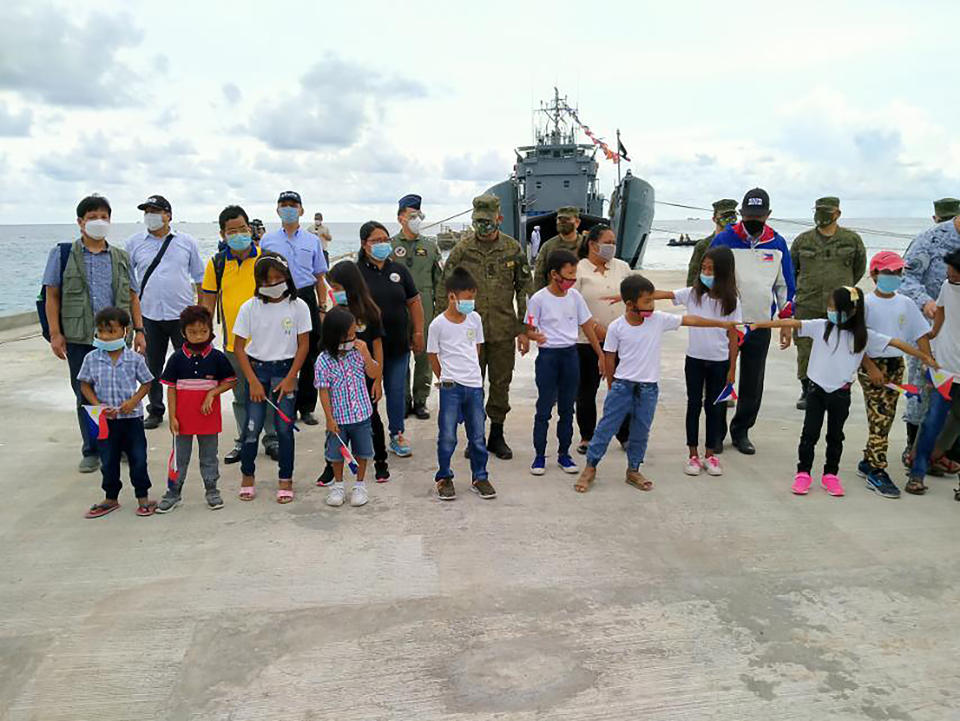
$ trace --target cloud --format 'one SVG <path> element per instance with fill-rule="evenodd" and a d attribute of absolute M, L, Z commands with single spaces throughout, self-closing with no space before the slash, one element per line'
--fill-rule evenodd
<path fill-rule="evenodd" d="M 385 113 L 384 102 L 422 98 L 427 95 L 426 87 L 417 81 L 397 76 L 388 76 L 328 52 L 301 77 L 299 93 L 270 103 L 265 110 L 259 110 L 249 123 L 248 131 L 272 148 L 283 150 L 312 150 L 328 147 L 349 147 L 360 139 L 363 132 Z"/>
<path fill-rule="evenodd" d="M 489 181 L 506 179 L 511 170 L 512 162 L 508 157 L 494 150 L 489 150 L 484 153 L 477 155 L 466 153 L 456 156 L 447 156 L 443 162 L 443 177 L 452 180 Z"/>
<path fill-rule="evenodd" d="M 242 95 L 241 91 L 237 85 L 231 82 L 228 82 L 222 85 L 222 92 L 225 99 L 230 103 L 238 103 L 242 99 Z"/>
<path fill-rule="evenodd" d="M 138 45 L 143 36 L 126 13 L 91 12 L 82 22 L 72 22 L 64 12 L 46 4 L 38 5 L 24 3 L 5 6 L 3 21 L 0 25 L 0 89 L 12 90 L 26 97 L 57 105 L 100 107 L 128 104 L 133 100 L 127 88 L 136 77 L 118 56 L 120 49 Z"/>
<path fill-rule="evenodd" d="M 6 103 L 0 101 L 0 136 L 5 136 L 9 137 L 18 136 L 29 136 L 33 118 L 33 114 L 31 110 L 27 109 L 23 109 L 16 113 L 7 107 Z"/>

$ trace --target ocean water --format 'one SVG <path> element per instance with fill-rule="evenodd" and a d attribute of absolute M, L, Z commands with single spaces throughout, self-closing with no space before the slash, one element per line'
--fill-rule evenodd
<path fill-rule="evenodd" d="M 48 225 L 0 225 L 0 245 L 6 261 L 0 268 L 0 316 L 32 309 L 38 293 L 47 256 L 54 244 L 75 239 L 78 235 L 76 224 L 52 224 Z M 703 237 L 712 230 L 712 222 L 708 219 L 689 218 L 684 220 L 655 220 L 644 259 L 644 267 L 655 269 L 685 269 L 692 250 L 688 247 L 668 247 L 666 241 L 684 232 L 694 238 Z M 927 218 L 844 218 L 844 225 L 860 230 L 870 255 L 882 249 L 904 251 L 911 238 L 932 224 Z M 331 257 L 357 251 L 359 244 L 359 223 L 329 223 L 333 239 L 330 248 Z M 176 229 L 191 235 L 198 240 L 202 258 L 206 259 L 214 254 L 219 238 L 217 223 L 175 223 Z M 132 234 L 143 230 L 142 224 L 118 223 L 111 228 L 109 241 L 121 245 Z M 811 224 L 804 222 L 779 221 L 770 223 L 789 241 Z M 385 223 L 392 233 L 399 229 L 395 223 Z M 277 225 L 268 225 L 268 230 L 274 229 Z"/>

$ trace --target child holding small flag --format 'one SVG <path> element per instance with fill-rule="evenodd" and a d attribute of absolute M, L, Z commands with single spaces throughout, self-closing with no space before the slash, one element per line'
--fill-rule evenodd
<path fill-rule="evenodd" d="M 662 335 L 683 326 L 735 329 L 733 322 L 688 315 L 678 315 L 655 310 L 655 289 L 651 281 L 640 275 L 631 275 L 620 283 L 620 295 L 625 305 L 625 314 L 610 323 L 604 342 L 604 373 L 609 389 L 604 402 L 602 417 L 587 448 L 586 465 L 574 487 L 577 492 L 587 492 L 595 481 L 597 465 L 604 456 L 611 439 L 626 417 L 631 417 L 628 443 L 626 447 L 628 462 L 625 480 L 627 484 L 644 491 L 652 490 L 653 484 L 640 470 L 645 458 L 646 448 L 659 394 L 660 359 Z"/>
<path fill-rule="evenodd" d="M 205 496 L 209 509 L 216 510 L 224 506 L 217 484 L 219 479 L 218 440 L 222 427 L 220 395 L 232 389 L 236 383 L 236 377 L 227 355 L 211 346 L 214 338 L 212 316 L 204 306 L 187 306 L 180 314 L 180 329 L 186 343 L 169 358 L 159 380 L 167 387 L 170 430 L 174 437 L 174 472 L 168 480 L 168 489 L 157 507 L 157 513 L 168 513 L 179 504 L 192 452 L 194 435 L 197 439 L 200 472 L 205 488 Z"/>
<path fill-rule="evenodd" d="M 101 459 L 102 485 L 105 495 L 104 501 L 93 505 L 86 513 L 86 518 L 99 518 L 119 508 L 118 497 L 122 486 L 120 478 L 120 455 L 126 453 L 129 462 L 130 478 L 138 501 L 137 516 L 148 516 L 154 513 L 157 504 L 147 496 L 151 484 L 147 469 L 147 446 L 143 422 L 142 398 L 147 395 L 153 378 L 142 355 L 128 348 L 125 340 L 130 322 L 129 314 L 123 309 L 108 307 L 98 312 L 94 320 L 97 329 L 93 344 L 95 348 L 84 358 L 78 376 L 83 397 L 106 417 L 106 439 L 101 432 L 98 439 Z"/>
<path fill-rule="evenodd" d="M 319 390 L 319 398 L 326 417 L 327 436 L 326 445 L 326 460 L 333 466 L 334 482 L 326 500 L 327 505 L 340 507 L 346 499 L 343 478 L 344 462 L 349 464 L 356 477 L 350 496 L 350 505 L 357 507 L 366 505 L 368 496 L 364 480 L 367 463 L 374 455 L 371 419 L 373 410 L 366 383 L 366 377 L 379 378 L 382 371 L 380 364 L 372 357 L 365 343 L 357 337 L 357 324 L 351 312 L 343 307 L 336 307 L 327 313 L 322 329 L 321 351 L 315 366 L 315 385 Z"/>
<path fill-rule="evenodd" d="M 862 388 L 868 424 L 868 438 L 857 471 L 858 475 L 864 478 L 869 489 L 886 498 L 899 498 L 900 491 L 887 472 L 888 435 L 895 418 L 900 394 L 911 395 L 918 392 L 917 388 L 903 385 L 904 367 L 903 353 L 894 347 L 889 346 L 875 356 L 868 353 L 858 371 L 858 377 Z M 872 257 L 869 268 L 870 276 L 876 285 L 875 291 L 867 295 L 865 301 L 866 323 L 868 329 L 919 347 L 924 352 L 931 356 L 929 337 L 930 326 L 917 305 L 909 298 L 898 293 L 905 264 L 901 256 L 893 251 L 881 251 Z"/>
<path fill-rule="evenodd" d="M 686 435 L 689 456 L 683 472 L 694 477 L 704 470 L 711 476 L 720 476 L 724 472 L 715 451 L 721 448 L 725 430 L 726 399 L 736 397 L 733 387 L 736 377 L 736 364 L 740 336 L 735 328 L 694 327 L 690 329 L 685 364 L 685 373 L 687 394 Z M 675 305 L 685 305 L 692 315 L 732 323 L 739 323 L 742 319 L 735 274 L 733 253 L 727 246 L 719 246 L 709 250 L 702 261 L 700 273 L 693 286 L 674 291 L 656 291 L 655 299 L 671 299 Z M 699 458 L 699 423 L 701 408 L 705 411 L 706 430 L 704 459 Z"/>
<path fill-rule="evenodd" d="M 811 472 L 816 444 L 819 440 L 825 416 L 827 421 L 826 444 L 826 457 L 821 478 L 821 487 L 832 496 L 843 496 L 845 492 L 838 474 L 844 439 L 843 428 L 849 413 L 852 380 L 865 355 L 880 355 L 889 345 L 935 366 L 934 358 L 898 339 L 868 329 L 865 316 L 863 295 L 858 288 L 844 286 L 834 290 L 827 305 L 827 318 L 807 320 L 783 319 L 754 323 L 758 328 L 789 328 L 797 330 L 799 336 L 811 338 L 813 342 L 807 372 L 809 385 L 804 422 L 798 449 L 798 466 L 791 489 L 794 494 L 806 495 L 812 483 Z"/>

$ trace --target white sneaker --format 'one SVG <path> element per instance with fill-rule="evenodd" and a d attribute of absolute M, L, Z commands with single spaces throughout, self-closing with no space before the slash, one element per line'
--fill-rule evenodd
<path fill-rule="evenodd" d="M 352 489 L 351 493 L 350 502 L 351 506 L 358 507 L 365 505 L 368 501 L 368 496 L 365 484 L 355 484 Z"/>
<path fill-rule="evenodd" d="M 698 456 L 689 457 L 684 469 L 685 474 L 691 476 L 696 476 L 700 474 L 703 468 L 700 460 Z"/>
<path fill-rule="evenodd" d="M 716 456 L 710 456 L 705 459 L 705 467 L 708 474 L 712 476 L 719 476 L 723 475 L 723 470 L 719 460 Z"/>
<path fill-rule="evenodd" d="M 335 483 L 332 489 L 329 493 L 326 499 L 326 504 L 330 506 L 338 507 L 343 505 L 345 498 L 345 490 L 342 482 L 340 483 Z"/>

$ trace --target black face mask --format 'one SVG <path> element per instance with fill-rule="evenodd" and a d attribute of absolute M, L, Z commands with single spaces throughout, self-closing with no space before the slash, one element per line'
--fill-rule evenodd
<path fill-rule="evenodd" d="M 193 343 L 185 340 L 185 345 L 191 352 L 196 353 L 200 353 L 204 351 L 212 342 L 215 336 L 211 331 L 210 337 L 205 341 L 200 343 Z"/>
<path fill-rule="evenodd" d="M 743 226 L 749 235 L 756 236 L 760 234 L 765 226 L 765 221 L 758 219 L 743 219 Z"/>

